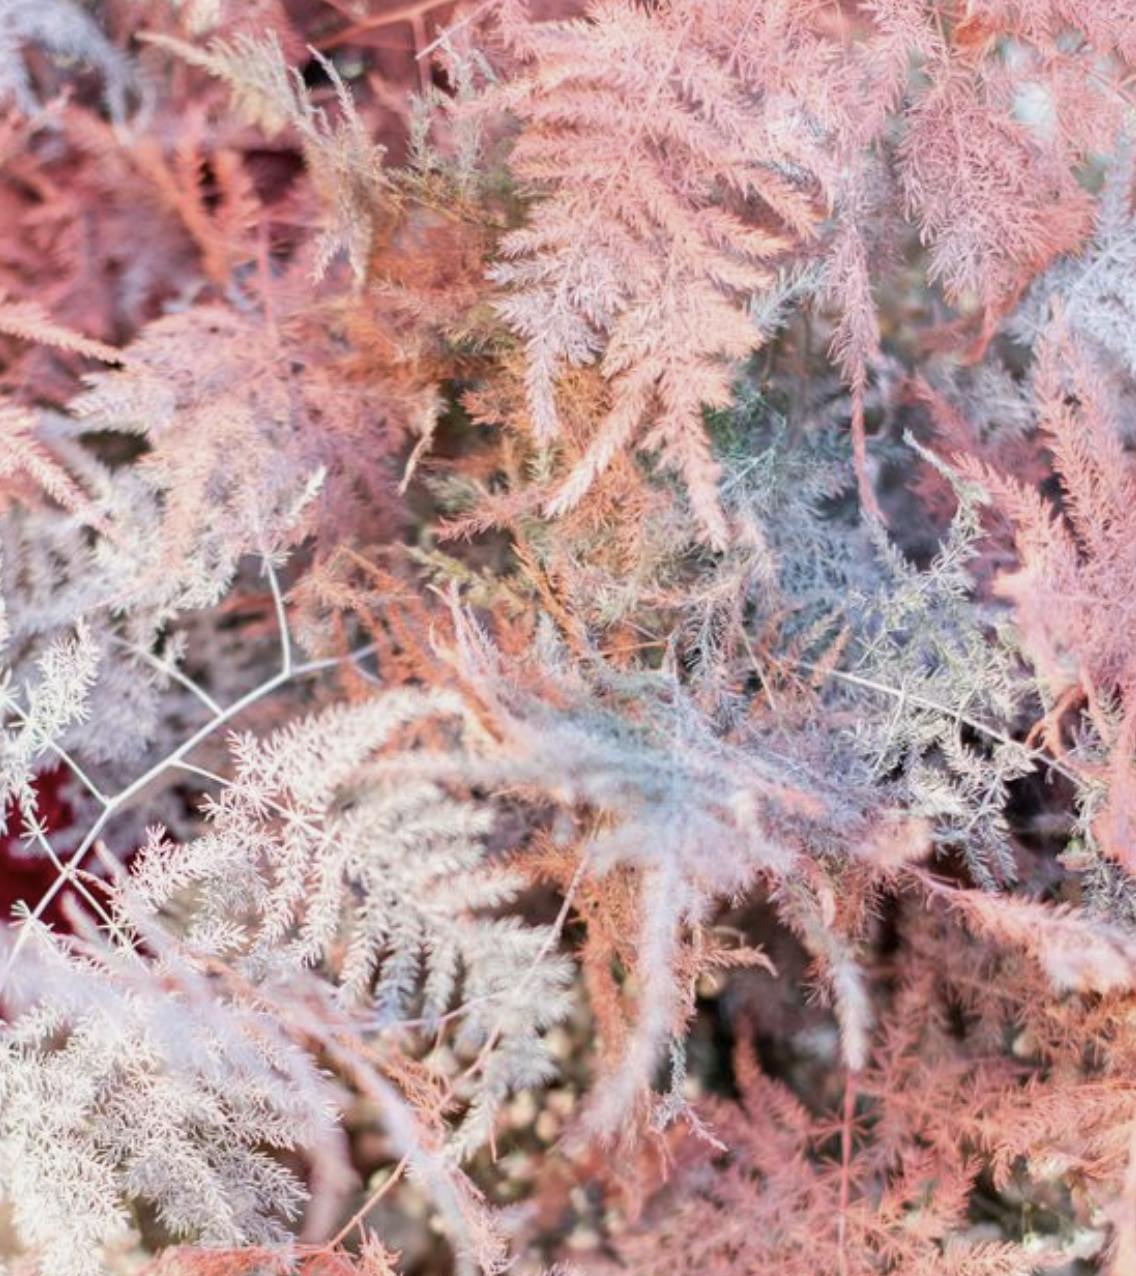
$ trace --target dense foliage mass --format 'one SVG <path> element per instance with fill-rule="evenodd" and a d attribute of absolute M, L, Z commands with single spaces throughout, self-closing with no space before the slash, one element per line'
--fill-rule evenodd
<path fill-rule="evenodd" d="M 320 1276 L 567 1271 L 603 1276 L 1002 1276 L 1136 1272 L 1136 100 L 1136 6 L 1118 0 L 0 0 L 0 1268 L 10 1276 Z"/>

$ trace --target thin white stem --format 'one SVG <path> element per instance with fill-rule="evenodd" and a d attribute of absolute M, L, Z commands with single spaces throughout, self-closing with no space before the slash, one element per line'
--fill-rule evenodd
<path fill-rule="evenodd" d="M 326 842 L 328 835 L 327 831 L 296 811 L 263 795 L 258 795 L 258 802 L 275 811 L 291 823 L 298 826 L 322 842 Z M 234 788 L 233 782 L 221 774 L 185 761 L 181 760 L 171 763 L 174 767 L 206 778 L 224 788 Z"/>
<path fill-rule="evenodd" d="M 109 799 L 68 752 L 54 743 L 49 743 L 48 746 L 64 764 L 68 766 L 74 775 L 100 804 L 105 807 L 109 804 Z"/>
<path fill-rule="evenodd" d="M 383 1029 L 400 1030 L 423 1028 L 438 1028 L 466 1014 L 475 1007 L 506 998 L 514 999 L 524 991 L 547 955 L 562 933 L 578 886 L 585 870 L 588 854 L 585 849 L 570 882 L 560 909 L 547 937 L 542 944 L 520 985 L 513 989 L 503 989 L 473 997 L 442 1015 L 390 1021 L 374 1020 L 364 1021 L 361 1025 L 364 1029 L 375 1030 Z M 467 1077 L 483 1060 L 486 1048 L 462 1076 Z M 491 1032 L 487 1048 L 495 1044 L 500 1027 L 498 1023 Z"/>
<path fill-rule="evenodd" d="M 226 787 L 231 787 L 232 782 L 225 777 L 211 770 L 183 760 L 180 760 L 171 764 L 178 769 L 195 774 Z"/>
<path fill-rule="evenodd" d="M 267 680 L 216 715 L 190 736 L 178 747 L 133 781 L 111 799 L 110 810 L 116 810 L 125 804 L 171 766 L 178 762 L 217 730 L 281 686 L 289 679 L 282 671 Z"/>
<path fill-rule="evenodd" d="M 87 774 L 78 762 L 62 747 L 51 741 L 45 739 L 41 741 L 43 747 L 55 754 L 72 772 L 75 776 L 100 804 L 106 808 L 110 800 Z M 21 708 L 10 699 L 5 707 L 16 716 L 23 725 L 30 727 L 30 720 Z"/>
<path fill-rule="evenodd" d="M 1059 761 L 1043 751 L 1032 749 L 1005 733 L 967 714 L 953 710 L 948 706 L 911 692 L 906 687 L 898 688 L 852 673 L 835 669 L 825 669 L 805 661 L 798 661 L 799 666 L 886 696 L 937 713 L 969 727 L 977 733 L 995 742 L 1021 750 L 1024 756 L 1054 771 L 1075 783 L 1079 783 L 1079 777 Z"/>
<path fill-rule="evenodd" d="M 373 1192 L 368 1196 L 360 1207 L 330 1240 L 326 1244 L 325 1249 L 331 1250 L 342 1242 L 351 1232 L 397 1183 L 404 1173 L 409 1162 L 409 1154 L 404 1154 L 395 1166 L 393 1170 Z"/>
<path fill-rule="evenodd" d="M 369 643 L 343 656 L 319 658 L 293 667 L 292 676 L 296 678 L 305 677 L 347 663 L 355 663 L 374 653 L 377 646 L 373 643 Z"/>
<path fill-rule="evenodd" d="M 420 61 L 430 56 L 435 50 L 443 45 L 456 33 L 464 27 L 477 19 L 486 11 L 496 4 L 498 0 L 483 0 L 483 3 L 456 22 L 441 31 L 439 35 L 416 54 L 416 60 Z"/>
<path fill-rule="evenodd" d="M 35 907 L 23 920 L 7 961 L 0 975 L 0 991 L 5 986 L 30 932 L 28 923 L 40 920 L 50 905 L 74 874 L 94 843 L 109 818 L 113 808 L 109 805 L 102 811 L 73 855 L 41 897 Z"/>
<path fill-rule="evenodd" d="M 477 1056 L 456 1080 L 455 1084 L 465 1081 L 476 1073 L 485 1062 L 496 1045 L 504 1029 L 506 1011 L 516 1004 L 529 988 L 536 976 L 541 964 L 559 941 L 570 912 L 576 893 L 589 862 L 592 846 L 589 842 L 584 848 L 565 893 L 561 908 L 527 971 L 515 988 L 504 992 L 508 1004 L 497 1018 Z"/>
<path fill-rule="evenodd" d="M 287 676 L 291 675 L 293 660 L 291 637 L 282 593 L 276 571 L 267 554 L 264 558 L 264 571 L 269 583 L 275 609 L 281 646 L 281 673 Z"/>
<path fill-rule="evenodd" d="M 102 904 L 91 892 L 83 882 L 73 861 L 64 865 L 40 824 L 36 821 L 30 821 L 27 826 L 30 836 L 37 842 L 59 874 L 58 880 L 71 881 L 76 890 L 103 921 L 109 930 L 125 944 L 128 942 L 118 926 Z"/>
<path fill-rule="evenodd" d="M 183 673 L 173 664 L 162 659 L 138 645 L 116 638 L 114 641 L 187 690 L 203 703 L 214 714 L 220 714 L 223 710 L 216 700 L 194 680 Z"/>

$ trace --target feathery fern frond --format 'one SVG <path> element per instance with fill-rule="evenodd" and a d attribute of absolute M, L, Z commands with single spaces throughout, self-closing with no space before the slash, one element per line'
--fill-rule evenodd
<path fill-rule="evenodd" d="M 562 369 L 597 359 L 612 387 L 612 405 L 585 454 L 548 505 L 554 515 L 572 508 L 619 451 L 641 442 L 684 480 L 709 542 L 723 546 L 728 533 L 715 493 L 718 471 L 705 436 L 702 407 L 725 408 L 731 398 L 732 366 L 761 342 L 747 314 L 748 298 L 774 285 L 771 265 L 785 250 L 815 233 L 817 196 L 831 177 L 818 129 L 790 88 L 761 82 L 757 51 L 778 38 L 796 46 L 802 64 L 823 75 L 824 50 L 785 12 L 754 15 L 738 29 L 721 4 L 673 4 L 652 12 L 614 1 L 593 6 L 587 22 L 536 24 L 519 36 L 527 69 L 501 95 L 501 103 L 525 126 L 510 158 L 514 171 L 543 194 L 524 227 L 506 235 L 493 277 L 508 290 L 498 309 L 528 345 L 530 410 L 536 439 L 549 442 L 557 436 L 556 384 Z"/>
<path fill-rule="evenodd" d="M 384 172 L 384 149 L 373 141 L 355 109 L 351 95 L 333 64 L 317 54 L 335 89 L 339 116 L 334 122 L 313 101 L 298 70 L 288 65 L 274 33 L 263 39 L 239 33 L 231 43 L 216 37 L 205 51 L 168 36 L 152 34 L 146 38 L 223 81 L 231 90 L 236 110 L 271 136 L 288 126 L 298 133 L 312 180 L 328 207 L 331 219 L 317 243 L 314 275 L 322 277 L 337 252 L 344 251 L 358 284 L 366 278 L 377 227 L 392 196 L 392 187 Z"/>
<path fill-rule="evenodd" d="M 128 1201 L 149 1201 L 170 1234 L 222 1245 L 283 1240 L 283 1221 L 295 1215 L 304 1194 L 299 1181 L 269 1151 L 300 1146 L 330 1119 L 329 1090 L 306 1058 L 281 1036 L 268 1016 L 217 1002 L 198 974 L 173 966 L 153 971 L 132 955 L 69 953 L 41 929 L 22 955 L 16 982 L 4 993 L 24 1010 L 3 1032 L 0 1059 L 2 1191 L 13 1204 L 20 1234 L 60 1276 L 102 1276 L 104 1247 L 129 1229 Z M 169 991 L 155 996 L 158 980 Z"/>

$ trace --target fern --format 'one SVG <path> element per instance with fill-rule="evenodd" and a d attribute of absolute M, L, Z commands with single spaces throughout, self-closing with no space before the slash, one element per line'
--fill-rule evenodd
<path fill-rule="evenodd" d="M 731 399 L 730 365 L 759 344 L 745 309 L 749 297 L 774 283 L 768 265 L 794 241 L 814 232 L 814 188 L 826 166 L 821 148 L 811 140 L 804 110 L 771 95 L 763 102 L 763 85 L 736 70 L 750 50 L 771 37 L 763 21 L 748 25 L 731 61 L 724 15 L 703 6 L 667 6 L 654 18 L 628 4 L 596 5 L 591 22 L 530 28 L 515 36 L 532 70 L 510 86 L 502 103 L 527 126 L 511 157 L 517 176 L 549 187 L 526 227 L 507 235 L 494 277 L 511 291 L 498 307 L 528 346 L 530 411 L 537 439 L 551 440 L 559 429 L 554 389 L 559 368 L 603 357 L 603 373 L 613 384 L 613 402 L 584 456 L 548 504 L 550 514 L 563 513 L 577 503 L 615 453 L 641 437 L 686 483 L 708 539 L 720 547 L 728 533 L 715 493 L 717 471 L 703 433 L 702 406 L 725 407 Z M 795 135 L 782 127 L 781 112 L 803 117 Z M 747 199 L 766 215 L 747 211 Z"/>
<path fill-rule="evenodd" d="M 316 964 L 328 966 L 346 1004 L 364 1007 L 376 1030 L 396 1029 L 411 1018 L 428 1031 L 445 1022 L 461 991 L 460 1021 L 454 1047 L 479 1056 L 479 1077 L 463 1099 L 470 1107 L 455 1146 L 472 1151 L 488 1136 L 497 1109 L 509 1091 L 546 1081 L 551 1066 L 540 1035 L 566 1015 L 567 968 L 548 953 L 554 934 L 494 915 L 513 900 L 522 882 L 514 873 L 481 871 L 492 812 L 451 798 L 430 778 L 430 757 L 392 755 L 382 763 L 390 778 L 368 773 L 367 763 L 403 731 L 460 706 L 406 692 L 392 694 L 295 724 L 263 743 L 247 736 L 234 740 L 235 771 L 209 809 L 209 833 L 186 846 L 174 846 L 154 831 L 131 884 L 152 911 L 173 904 L 193 889 L 193 907 L 184 931 L 193 952 L 220 957 L 258 981 Z"/>
<path fill-rule="evenodd" d="M 1014 877 L 1005 816 L 1009 783 L 1032 770 L 1032 758 L 1011 732 L 1028 687 L 1015 668 L 1014 651 L 1007 635 L 990 634 L 996 620 L 974 612 L 967 565 L 977 554 L 981 492 L 959 485 L 959 510 L 939 551 L 925 573 L 915 569 L 877 532 L 877 545 L 890 580 L 875 596 L 853 604 L 853 635 L 847 672 L 835 674 L 855 691 L 875 692 L 891 704 L 882 714 L 863 720 L 857 744 L 880 781 L 900 775 L 906 790 L 904 804 L 932 821 L 942 844 L 959 848 L 973 876 L 985 884 Z"/>
<path fill-rule="evenodd" d="M 482 1272 L 584 1261 L 598 1271 L 775 1269 L 789 1276 L 1000 1276 L 1075 1265 L 1116 1276 L 1136 1268 L 1132 585 L 1131 72 L 1136 43 L 1129 5 L 1048 0 L 657 0 L 501 0 L 483 5 L 12 0 L 0 7 L 0 1087 L 0 1261 L 27 1275 Z"/>
<path fill-rule="evenodd" d="M 331 1115 L 324 1084 L 299 1052 L 280 1039 L 269 1018 L 218 1005 L 198 974 L 176 964 L 151 972 L 128 956 L 70 954 L 39 931 L 21 968 L 19 995 L 27 1009 L 5 1036 L 0 1075 L 5 1196 L 13 1202 L 18 1228 L 55 1271 L 76 1276 L 100 1273 L 100 1251 L 129 1228 L 126 1200 L 148 1200 L 171 1235 L 199 1237 L 214 1244 L 262 1243 L 283 1238 L 282 1223 L 295 1215 L 304 1196 L 301 1184 L 265 1149 L 286 1148 L 312 1138 Z M 154 995 L 155 979 L 182 988 L 171 997 Z"/>

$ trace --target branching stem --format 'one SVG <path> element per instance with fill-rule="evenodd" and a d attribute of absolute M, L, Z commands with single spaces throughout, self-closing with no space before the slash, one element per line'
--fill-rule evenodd
<path fill-rule="evenodd" d="M 168 770 L 176 767 L 202 742 L 264 698 L 291 680 L 312 675 L 341 664 L 362 659 L 373 650 L 373 644 L 367 644 L 344 656 L 320 659 L 296 666 L 291 663 L 247 693 L 227 708 L 219 711 L 180 745 L 112 797 L 102 798 L 103 808 L 76 850 L 24 920 L 0 977 L 0 991 L 5 987 L 30 932 L 28 923 L 39 921 L 68 881 L 75 880 L 75 874 L 112 818 L 128 806 L 135 797 Z"/>

